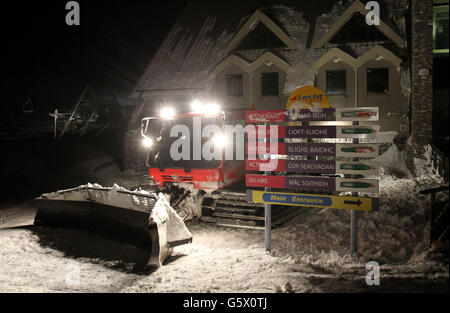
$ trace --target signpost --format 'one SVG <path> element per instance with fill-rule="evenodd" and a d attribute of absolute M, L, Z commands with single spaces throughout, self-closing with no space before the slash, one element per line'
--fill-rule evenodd
<path fill-rule="evenodd" d="M 249 172 L 264 172 L 264 174 L 250 173 L 246 175 L 246 183 L 248 187 L 264 188 L 264 190 L 247 190 L 248 201 L 265 204 L 266 222 L 266 249 L 271 250 L 271 205 L 282 205 L 351 210 L 351 253 L 357 253 L 357 211 L 370 211 L 379 210 L 378 197 L 360 197 L 358 193 L 379 194 L 379 181 L 368 176 L 379 176 L 378 163 L 371 160 L 379 155 L 379 144 L 362 144 L 359 139 L 377 139 L 380 132 L 379 125 L 359 125 L 361 121 L 374 122 L 379 121 L 379 109 L 374 107 L 336 109 L 329 107 L 328 100 L 314 89 L 305 89 L 294 93 L 289 100 L 286 110 L 246 111 L 247 124 L 255 124 L 254 129 L 249 128 L 246 150 L 247 154 L 246 167 Z M 319 140 L 336 139 L 351 139 L 353 143 L 324 143 Z M 337 122 L 348 121 L 353 125 L 330 125 L 333 121 Z M 328 122 L 327 125 L 310 125 L 310 122 Z M 353 196 L 341 196 L 340 192 L 351 192 Z M 290 122 L 301 123 L 301 126 L 285 125 Z M 296 193 L 285 192 L 286 190 L 298 191 Z M 335 195 L 323 195 L 324 191 Z M 318 191 L 323 194 L 313 194 Z"/>

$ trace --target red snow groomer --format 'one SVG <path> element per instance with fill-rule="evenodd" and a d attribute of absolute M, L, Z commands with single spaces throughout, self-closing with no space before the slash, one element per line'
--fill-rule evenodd
<path fill-rule="evenodd" d="M 196 216 L 207 222 L 211 222 L 221 225 L 258 228 L 262 227 L 264 222 L 262 205 L 247 202 L 245 190 L 245 160 L 236 157 L 236 150 L 244 147 L 235 136 L 228 134 L 226 129 L 240 125 L 245 128 L 245 109 L 221 110 L 217 105 L 203 106 L 199 103 L 194 103 L 192 111 L 178 112 L 171 108 L 163 108 L 158 117 L 147 117 L 142 120 L 142 129 L 143 143 L 149 150 L 147 162 L 150 183 L 144 185 L 170 196 L 171 205 L 185 218 Z M 212 149 L 216 156 L 213 160 L 205 157 L 203 151 Z M 225 150 L 232 148 L 234 158 L 226 158 Z M 203 133 L 208 127 L 217 129 L 213 134 Z"/>
<path fill-rule="evenodd" d="M 172 108 L 161 109 L 161 116 L 144 118 L 142 122 L 142 135 L 144 139 L 144 145 L 149 148 L 147 163 L 149 170 L 149 175 L 158 187 L 165 187 L 166 183 L 190 185 L 194 190 L 220 190 L 233 185 L 244 178 L 245 164 L 244 160 L 225 160 L 224 153 L 225 145 L 234 145 L 233 151 L 236 151 L 234 138 L 228 138 L 225 134 L 225 125 L 233 126 L 238 125 L 245 127 L 245 110 L 221 111 L 218 106 L 210 106 L 194 111 L 177 114 Z M 213 160 L 205 159 L 203 151 L 208 142 L 216 154 Z M 221 131 L 207 136 L 202 133 L 205 127 L 212 127 Z M 217 158 L 218 150 L 221 157 Z"/>

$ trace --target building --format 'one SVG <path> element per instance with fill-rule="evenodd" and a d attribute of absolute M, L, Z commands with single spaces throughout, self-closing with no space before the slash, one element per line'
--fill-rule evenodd
<path fill-rule="evenodd" d="M 326 92 L 333 107 L 359 107 L 376 106 L 380 107 L 381 127 L 382 132 L 396 132 L 399 138 L 413 137 L 409 142 L 411 155 L 420 155 L 421 149 L 432 138 L 432 88 L 427 89 L 432 80 L 430 76 L 432 69 L 432 40 L 430 28 L 432 8 L 431 0 L 390 0 L 378 1 L 381 9 L 380 22 L 370 26 L 365 19 L 371 10 L 366 9 L 366 1 L 339 1 L 327 0 L 305 1 L 280 0 L 276 2 L 260 0 L 238 1 L 208 1 L 190 0 L 133 91 L 132 97 L 141 103 L 133 116 L 136 124 L 143 115 L 151 114 L 168 105 L 175 107 L 186 107 L 195 99 L 216 102 L 225 107 L 268 109 L 284 108 L 290 94 L 299 87 L 314 85 Z"/>

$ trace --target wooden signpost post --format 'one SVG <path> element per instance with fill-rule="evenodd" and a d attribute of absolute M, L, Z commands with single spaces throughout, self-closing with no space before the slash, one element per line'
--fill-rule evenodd
<path fill-rule="evenodd" d="M 246 187 L 264 188 L 264 190 L 247 190 L 248 202 L 266 204 L 266 249 L 271 250 L 270 223 L 271 205 L 282 205 L 351 210 L 351 253 L 357 253 L 357 211 L 370 211 L 379 210 L 378 197 L 358 196 L 361 192 L 372 195 L 379 193 L 379 180 L 372 177 L 379 175 L 378 163 L 371 160 L 379 155 L 379 144 L 360 143 L 359 139 L 370 139 L 376 142 L 380 131 L 379 125 L 358 125 L 361 121 L 379 122 L 379 108 L 356 108 L 336 109 L 323 107 L 314 109 L 295 108 L 291 106 L 286 110 L 247 111 L 246 116 L 247 123 L 256 125 L 254 129 L 249 131 L 246 146 L 247 157 L 246 166 L 248 172 L 264 172 L 264 174 L 250 173 L 246 175 Z M 352 125 L 328 125 L 310 125 L 310 122 L 324 122 L 343 121 L 352 122 Z M 322 139 L 349 139 L 352 143 L 322 143 Z M 351 192 L 351 196 L 340 196 L 341 192 Z M 290 122 L 297 122 L 295 126 L 285 126 Z M 303 142 L 291 142 L 299 139 Z M 302 126 L 297 126 L 300 121 Z"/>

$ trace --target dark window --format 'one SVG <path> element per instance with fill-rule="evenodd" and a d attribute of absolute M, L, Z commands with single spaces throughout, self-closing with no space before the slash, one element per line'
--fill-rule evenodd
<path fill-rule="evenodd" d="M 226 78 L 227 95 L 230 96 L 238 96 L 242 97 L 243 95 L 243 75 L 241 74 L 234 74 L 230 75 L 227 75 Z"/>
<path fill-rule="evenodd" d="M 389 91 L 389 69 L 387 68 L 371 68 L 367 69 L 367 92 L 370 93 L 388 93 Z"/>
<path fill-rule="evenodd" d="M 262 73 L 261 76 L 261 95 L 264 96 L 278 96 L 279 94 L 279 76 L 278 72 L 270 72 L 268 73 Z"/>
<path fill-rule="evenodd" d="M 329 70 L 331 71 L 326 71 L 326 88 L 327 94 L 336 95 L 345 94 L 346 92 L 346 70 Z"/>

